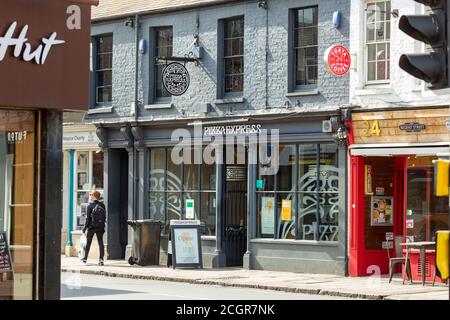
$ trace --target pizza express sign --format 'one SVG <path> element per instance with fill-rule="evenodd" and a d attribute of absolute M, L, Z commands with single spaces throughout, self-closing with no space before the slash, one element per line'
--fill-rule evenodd
<path fill-rule="evenodd" d="M 162 76 L 162 82 L 165 88 L 171 95 L 175 96 L 179 96 L 184 94 L 188 90 L 190 83 L 190 77 L 189 73 L 184 65 L 179 63 L 175 62 L 169 64 L 163 69 Z"/>
<path fill-rule="evenodd" d="M 49 108 L 71 110 L 86 110 L 89 102 L 89 68 L 90 46 L 90 5 L 97 4 L 99 0 L 50 0 L 44 1 L 22 0 L 2 0 L 0 14 L 0 81 L 0 105 L 24 107 Z"/>

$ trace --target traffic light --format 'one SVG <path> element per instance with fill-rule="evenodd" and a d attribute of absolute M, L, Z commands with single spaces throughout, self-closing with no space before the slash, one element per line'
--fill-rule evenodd
<path fill-rule="evenodd" d="M 448 47 L 449 42 L 448 39 L 449 35 L 448 30 L 449 23 L 448 10 L 450 0 L 413 0 L 426 6 L 426 13 L 419 15 L 402 15 L 399 22 L 399 29 L 413 38 L 426 44 L 427 48 L 426 53 L 404 54 L 400 57 L 399 66 L 408 73 L 430 84 L 430 89 L 439 89 L 449 87 L 448 56 L 449 52 Z"/>
<path fill-rule="evenodd" d="M 449 175 L 450 161 L 441 159 L 434 161 L 434 193 L 436 197 L 449 196 Z"/>

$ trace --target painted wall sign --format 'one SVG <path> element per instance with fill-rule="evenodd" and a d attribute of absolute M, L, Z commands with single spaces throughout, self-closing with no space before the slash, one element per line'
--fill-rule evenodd
<path fill-rule="evenodd" d="M 398 143 L 413 143 L 448 142 L 449 129 L 446 126 L 446 120 L 448 117 L 448 108 L 437 108 L 435 109 L 422 109 L 395 111 L 374 111 L 370 112 L 352 113 L 352 125 L 355 144 L 373 144 Z"/>
<path fill-rule="evenodd" d="M 171 233 L 172 255 L 172 260 L 173 268 L 180 267 L 191 267 L 202 268 L 203 266 L 201 248 L 201 243 L 200 226 L 195 222 L 190 224 L 171 224 Z"/>
<path fill-rule="evenodd" d="M 426 129 L 426 125 L 421 123 L 415 122 L 411 123 L 406 123 L 399 126 L 400 130 L 402 130 L 408 132 L 420 132 Z"/>
<path fill-rule="evenodd" d="M 262 132 L 262 124 L 254 124 L 248 125 L 236 125 L 220 126 L 204 127 L 203 136 L 229 135 L 233 135 L 254 134 L 258 134 Z"/>
<path fill-rule="evenodd" d="M 0 105 L 30 108 L 36 108 L 66 110 L 87 110 L 89 106 L 89 80 L 90 72 L 89 68 L 90 56 L 91 6 L 99 1 L 89 0 L 45 1 L 17 0 L 2 0 L 0 14 L 0 76 Z"/>
<path fill-rule="evenodd" d="M 174 62 L 169 64 L 163 69 L 162 74 L 162 82 L 165 88 L 171 95 L 175 96 L 179 96 L 184 94 L 188 90 L 190 83 L 190 76 L 188 71 L 185 66 L 176 62 Z"/>
<path fill-rule="evenodd" d="M 330 47 L 325 51 L 324 58 L 325 65 L 327 70 L 332 74 L 336 76 L 343 76 L 347 74 L 350 69 L 351 63 L 351 57 L 349 52 L 347 48 L 341 45 L 335 45 Z"/>
<path fill-rule="evenodd" d="M 0 232 L 0 273 L 12 272 L 12 266 L 10 250 L 7 240 L 7 236 L 5 232 Z"/>

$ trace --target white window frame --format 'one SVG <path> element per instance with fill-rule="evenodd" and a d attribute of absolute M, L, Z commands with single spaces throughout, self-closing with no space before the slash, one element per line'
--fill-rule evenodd
<path fill-rule="evenodd" d="M 76 150 L 74 162 L 75 162 L 74 167 L 73 192 L 74 192 L 73 196 L 74 201 L 73 224 L 73 230 L 78 230 L 80 226 L 78 223 L 78 219 L 77 214 L 79 205 L 78 204 L 78 195 L 81 193 L 91 193 L 93 186 L 93 163 L 94 153 L 98 153 L 98 150 L 91 150 L 79 149 L 81 150 Z M 88 178 L 87 185 L 89 185 L 89 188 L 85 190 L 83 189 L 78 189 L 78 157 L 80 153 L 88 153 L 88 166 L 87 170 Z M 102 187 L 102 189 L 96 189 L 102 196 L 104 191 Z"/>
<path fill-rule="evenodd" d="M 368 53 L 367 32 L 367 12 L 366 10 L 370 4 L 374 4 L 382 2 L 391 2 L 391 11 L 392 9 L 392 0 L 366 0 L 364 4 L 364 23 L 363 30 L 364 50 L 364 80 L 366 85 L 385 85 L 391 83 L 391 67 L 389 67 L 389 79 L 385 80 L 368 80 Z M 391 52 L 392 23 L 392 17 L 391 20 L 390 24 L 389 47 L 389 65 L 392 59 Z M 380 42 L 374 42 L 370 44 L 376 44 Z"/>

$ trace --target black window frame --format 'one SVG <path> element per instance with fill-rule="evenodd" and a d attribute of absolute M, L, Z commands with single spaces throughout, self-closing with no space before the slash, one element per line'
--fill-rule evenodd
<path fill-rule="evenodd" d="M 288 92 L 290 93 L 315 90 L 319 87 L 320 82 L 319 75 L 320 71 L 319 66 L 319 51 L 320 49 L 319 42 L 320 10 L 318 5 L 313 5 L 304 7 L 289 9 L 288 34 Z M 316 24 L 317 31 L 315 40 L 316 44 L 309 47 L 316 47 L 317 54 L 316 77 L 317 75 L 316 84 L 297 85 L 297 48 L 296 44 L 297 38 L 298 12 L 302 10 L 312 9 L 317 8 L 317 26 Z"/>
<path fill-rule="evenodd" d="M 92 55 L 91 59 L 92 59 L 91 84 L 91 106 L 96 107 L 103 107 L 112 105 L 113 99 L 113 74 L 114 42 L 114 37 L 113 33 L 104 33 L 91 37 Z M 104 72 L 109 70 L 111 73 L 111 84 L 107 86 L 100 86 L 103 87 L 111 87 L 111 101 L 99 102 L 98 99 L 98 87 L 99 89 L 98 82 L 99 79 L 98 74 L 100 72 Z M 111 54 L 111 68 L 101 69 L 102 70 L 97 69 L 98 56 L 101 54 Z M 110 36 L 112 45 L 111 47 L 112 51 L 111 52 L 99 53 L 99 47 L 98 42 L 100 38 L 105 38 Z"/>
<path fill-rule="evenodd" d="M 173 51 L 173 25 L 164 25 L 162 26 L 155 26 L 150 28 L 150 37 L 149 59 L 150 57 L 149 66 L 149 95 L 148 100 L 150 104 L 165 103 L 170 103 L 172 100 L 172 96 L 157 96 L 157 81 L 161 82 L 161 79 L 157 79 L 157 66 L 164 63 L 158 63 L 156 59 L 158 58 L 157 54 L 158 44 L 158 32 L 163 29 L 170 29 L 172 32 L 172 53 Z"/>
<path fill-rule="evenodd" d="M 239 15 L 237 16 L 229 17 L 222 19 L 218 20 L 218 30 L 217 65 L 217 99 L 228 98 L 235 98 L 242 97 L 244 93 L 245 87 L 245 15 Z M 226 72 L 225 59 L 230 59 L 234 56 L 225 56 L 225 40 L 227 40 L 225 36 L 226 32 L 225 27 L 228 22 L 239 19 L 242 19 L 243 30 L 242 41 L 242 55 L 238 55 L 233 58 L 242 57 L 242 91 L 226 92 L 225 86 L 226 80 L 225 82 Z"/>

